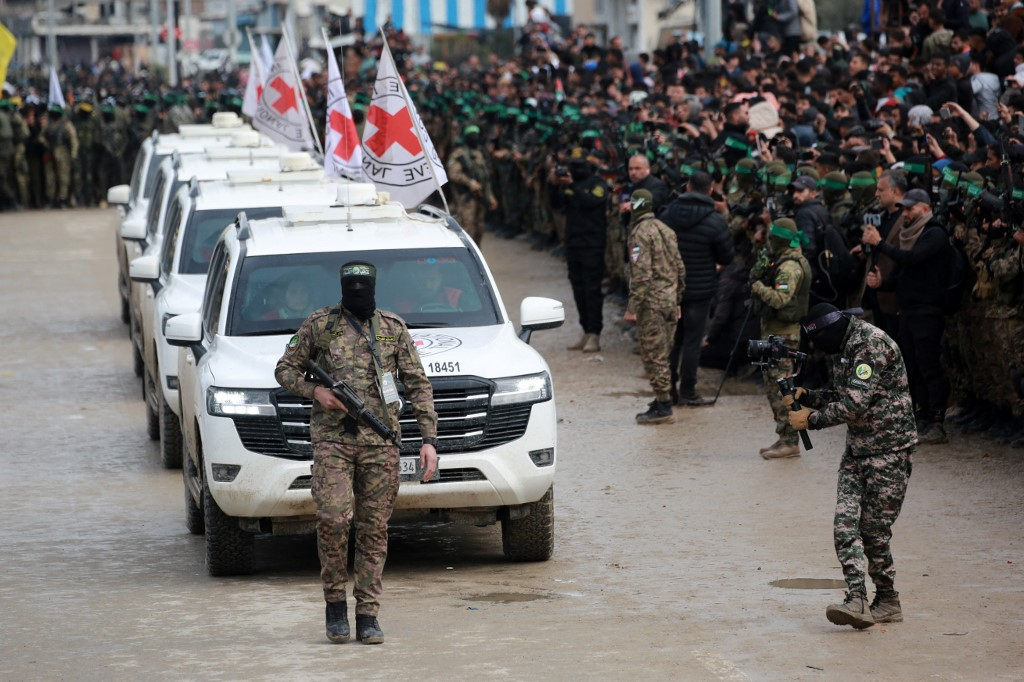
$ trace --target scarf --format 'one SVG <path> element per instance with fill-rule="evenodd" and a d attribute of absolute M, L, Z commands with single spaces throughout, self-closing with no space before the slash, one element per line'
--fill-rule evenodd
<path fill-rule="evenodd" d="M 911 251 L 933 215 L 929 212 L 908 225 L 901 215 L 900 221 L 899 230 L 893 229 L 893 233 L 897 235 L 899 249 L 903 251 Z"/>

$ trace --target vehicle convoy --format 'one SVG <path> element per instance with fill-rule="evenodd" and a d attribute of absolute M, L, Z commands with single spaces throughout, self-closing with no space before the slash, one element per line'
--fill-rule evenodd
<path fill-rule="evenodd" d="M 368 260 L 377 266 L 376 305 L 400 314 L 407 323 L 433 387 L 438 423 L 439 477 L 428 484 L 413 480 L 421 437 L 409 405 L 400 413 L 402 480 L 394 513 L 480 525 L 501 523 L 503 552 L 510 560 L 539 561 L 551 557 L 554 540 L 553 484 L 556 466 L 556 416 L 551 374 L 545 361 L 528 343 L 532 331 L 559 327 L 565 319 L 561 302 L 532 296 L 521 303 L 522 330 L 517 336 L 481 252 L 450 216 L 426 206 L 411 214 L 369 185 L 351 184 L 339 192 L 337 208 L 284 209 L 283 217 L 251 220 L 243 212 L 215 246 L 200 310 L 168 319 L 165 331 L 168 342 L 179 347 L 178 374 L 184 449 L 183 476 L 187 526 L 192 533 L 206 533 L 207 567 L 212 576 L 251 572 L 255 535 L 313 532 L 316 508 L 311 496 L 310 402 L 278 386 L 273 371 L 291 336 L 313 309 L 337 305 L 340 298 L 339 266 L 350 259 Z M 281 303 L 300 288 L 306 305 Z"/>
<path fill-rule="evenodd" d="M 263 172 L 252 174 L 242 172 L 228 172 L 228 180 L 204 182 L 194 180 L 179 189 L 167 210 L 165 234 L 158 253 L 149 253 L 133 260 L 130 266 L 130 278 L 143 288 L 140 317 L 147 404 L 146 417 L 149 436 L 160 439 L 161 460 L 166 468 L 180 468 L 182 459 L 177 367 L 178 348 L 167 345 L 162 326 L 170 317 L 199 309 L 213 247 L 223 231 L 243 209 L 250 218 L 281 216 L 283 206 L 330 206 L 336 199 L 338 182 L 325 179 L 320 172 Z"/>
<path fill-rule="evenodd" d="M 107 193 L 107 203 L 119 207 L 119 227 L 115 234 L 116 248 L 118 259 L 118 288 L 121 299 L 122 322 L 129 323 L 129 291 L 128 262 L 140 254 L 136 242 L 124 240 L 122 232 L 135 233 L 144 229 L 149 199 L 153 193 L 157 171 L 162 161 L 175 152 L 181 155 L 207 153 L 214 148 L 229 147 L 252 149 L 278 147 L 269 138 L 254 131 L 237 116 L 226 112 L 215 114 L 213 123 L 188 126 L 184 133 L 164 135 L 155 132 L 143 141 L 134 163 L 130 184 L 111 187 Z"/>
<path fill-rule="evenodd" d="M 268 154 L 248 156 L 243 152 L 263 150 L 214 150 L 204 154 L 180 156 L 176 153 L 162 163 L 157 172 L 154 191 L 149 203 L 144 225 L 145 230 L 129 231 L 123 228 L 122 236 L 127 240 L 136 242 L 142 254 L 159 254 L 170 204 L 178 189 L 194 180 L 201 182 L 223 180 L 229 177 L 260 179 L 287 173 L 299 180 L 320 180 L 324 172 L 307 153 L 288 153 L 286 149 L 279 147 L 265 150 Z M 151 308 L 153 289 L 151 285 L 131 281 L 129 292 L 130 337 L 133 343 L 133 363 L 137 376 L 144 376 L 144 351 L 142 329 L 142 321 Z M 237 151 L 244 154 L 241 159 L 213 152 Z M 144 396 L 152 388 L 143 382 Z"/>

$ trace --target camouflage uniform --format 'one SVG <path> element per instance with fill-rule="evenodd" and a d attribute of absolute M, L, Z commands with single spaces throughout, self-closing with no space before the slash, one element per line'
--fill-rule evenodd
<path fill-rule="evenodd" d="M 73 165 L 78 155 L 79 147 L 75 126 L 63 116 L 54 117 L 52 110 L 43 133 L 43 139 L 50 153 L 50 162 L 45 167 L 47 194 L 55 206 L 69 206 Z"/>
<path fill-rule="evenodd" d="M 310 426 L 314 452 L 312 494 L 317 506 L 317 537 L 325 601 L 338 602 L 346 600 L 347 565 L 350 524 L 355 527 L 355 553 L 353 594 L 357 600 L 356 615 L 378 615 L 382 573 L 387 553 L 388 523 L 399 488 L 399 447 L 388 443 L 362 424 L 352 433 L 346 431 L 344 411 L 327 411 L 314 400 Z M 363 398 L 369 411 L 389 421 L 397 430 L 399 410 L 396 402 L 385 407 L 368 338 L 375 336 L 383 371 L 405 385 L 405 399 L 411 402 L 423 438 L 436 438 L 437 417 L 433 407 L 432 390 L 404 321 L 393 313 L 377 310 L 371 320 L 361 322 L 338 308 L 323 308 L 313 312 L 290 341 L 274 372 L 279 384 L 301 397 L 312 398 L 315 386 L 303 378 L 307 360 L 320 356 L 320 365 L 337 380 L 344 380 Z"/>
<path fill-rule="evenodd" d="M 839 470 L 834 531 L 835 547 L 850 593 L 866 597 L 865 573 L 870 575 L 879 595 L 894 597 L 894 565 L 889 546 L 892 525 L 900 513 L 912 468 L 912 454 L 918 440 L 906 369 L 898 345 L 881 330 L 861 320 L 851 319 L 841 353 L 829 356 L 831 383 L 828 387 L 806 393 L 800 400 L 805 406 L 818 409 L 807 418 L 809 429 L 820 429 L 840 424 L 847 424 L 846 446 Z"/>
<path fill-rule="evenodd" d="M 483 236 L 485 216 L 488 205 L 495 200 L 490 181 L 490 172 L 486 158 L 480 149 L 462 145 L 456 147 L 447 165 L 449 179 L 454 188 L 455 202 L 452 210 L 460 224 L 476 243 L 480 244 Z"/>
<path fill-rule="evenodd" d="M 800 330 L 799 320 L 807 313 L 811 286 L 810 266 L 798 246 L 782 250 L 762 278 L 754 281 L 751 289 L 753 310 L 761 315 L 761 336 L 773 335 L 782 336 L 791 350 L 799 350 Z M 797 432 L 789 424 L 789 409 L 783 402 L 776 380 L 793 374 L 794 368 L 792 359 L 781 359 L 776 366 L 766 370 L 765 388 L 775 421 L 780 444 L 787 446 L 797 446 Z"/>
<path fill-rule="evenodd" d="M 76 205 L 80 207 L 95 206 L 102 194 L 96 192 L 97 188 L 96 178 L 98 162 L 97 150 L 100 144 L 101 127 L 98 118 L 93 112 L 93 106 L 89 103 L 78 104 L 75 122 L 76 132 L 79 144 L 79 151 L 74 164 L 74 181 Z"/>
<path fill-rule="evenodd" d="M 14 183 L 15 173 L 15 132 L 13 106 L 6 99 L 0 102 L 0 211 L 15 207 L 18 203 L 17 191 Z"/>
<path fill-rule="evenodd" d="M 627 309 L 637 316 L 637 333 L 642 361 L 657 401 L 671 400 L 671 375 L 668 358 L 677 324 L 677 312 L 685 285 L 685 268 L 679 253 L 676 235 L 669 227 L 648 212 L 639 216 L 630 230 L 628 245 L 630 257 L 629 299 Z"/>

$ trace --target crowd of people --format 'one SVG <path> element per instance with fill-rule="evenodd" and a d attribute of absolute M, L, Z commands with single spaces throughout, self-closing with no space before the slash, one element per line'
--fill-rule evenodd
<path fill-rule="evenodd" d="M 522 238 L 565 257 L 584 335 L 573 347 L 585 352 L 599 351 L 605 299 L 627 304 L 632 256 L 627 250 L 635 189 L 651 193 L 651 212 L 675 232 L 686 275 L 671 357 L 670 403 L 696 406 L 712 402 L 695 391 L 697 365 L 738 370 L 747 363 L 745 341 L 772 330 L 765 323 L 763 287 L 778 291 L 779 255 L 766 248 L 772 228 L 786 232 L 791 219 L 798 236 L 778 240 L 799 249 L 809 268 L 807 307 L 824 301 L 840 308 L 863 307 L 871 321 L 899 341 L 909 370 L 916 414 L 925 443 L 946 440 L 946 408 L 958 404 L 955 422 L 963 428 L 1024 447 L 1024 354 L 1021 316 L 1024 189 L 1024 9 L 1004 0 L 943 0 L 921 4 L 875 3 L 862 28 L 805 41 L 794 31 L 792 0 L 729 4 L 721 43 L 702 47 L 680 32 L 650 53 L 629 50 L 617 36 L 602 44 L 585 25 L 565 33 L 534 0 L 512 59 L 486 51 L 449 64 L 433 61 L 401 31 L 387 26 L 388 41 L 452 181 L 446 189 L 453 211 L 473 237 Z M 102 205 L 107 187 L 127 181 L 136 150 L 151 131 L 172 132 L 182 123 L 208 121 L 215 111 L 241 111 L 245 72 L 200 74 L 171 89 L 154 71 L 129 72 L 113 55 L 93 65 L 65 66 L 60 73 L 68 95 L 68 111 L 44 101 L 47 72 L 40 68 L 13 68 L 0 103 L 0 209 Z M 361 131 L 382 38 L 360 36 L 341 51 L 353 113 Z M 327 73 L 308 73 L 304 82 L 313 116 L 325 119 Z M 798 381 L 824 384 L 820 363 L 811 358 Z M 788 329 L 794 343 L 809 348 L 799 329 Z"/>

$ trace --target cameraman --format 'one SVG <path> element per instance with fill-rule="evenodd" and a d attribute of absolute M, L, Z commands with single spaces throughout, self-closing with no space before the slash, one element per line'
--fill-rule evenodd
<path fill-rule="evenodd" d="M 769 261 L 754 265 L 752 272 L 751 300 L 752 312 L 760 315 L 762 336 L 774 335 L 783 337 L 791 350 L 799 349 L 799 322 L 808 310 L 811 282 L 811 268 L 801 251 L 801 244 L 806 241 L 806 236 L 798 230 L 793 219 L 783 218 L 775 221 L 769 228 L 768 239 Z M 764 459 L 798 457 L 800 453 L 796 432 L 790 427 L 787 408 L 783 403 L 775 383 L 777 379 L 793 374 L 793 360 L 783 358 L 776 366 L 766 370 L 766 390 L 775 419 L 778 438 L 774 444 L 759 451 Z"/>
<path fill-rule="evenodd" d="M 819 429 L 846 423 L 847 427 L 846 447 L 840 464 L 833 540 L 848 588 L 844 603 L 827 606 L 826 616 L 831 623 L 862 629 L 877 623 L 901 622 L 903 618 L 897 591 L 894 587 L 895 570 L 890 550 L 891 528 L 901 509 L 912 468 L 912 455 L 918 440 L 906 369 L 899 347 L 881 329 L 853 317 L 854 311 L 839 311 L 829 303 L 818 303 L 809 312 L 803 326 L 814 346 L 829 355 L 831 383 L 824 389 L 808 391 L 801 387 L 782 400 L 789 406 L 796 400 L 808 406 L 788 414 L 793 429 Z M 865 572 L 870 575 L 877 594 L 868 606 Z"/>

